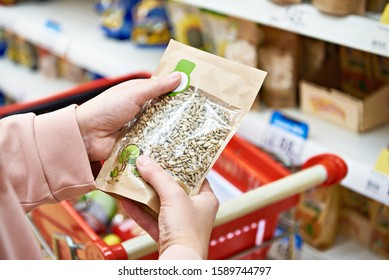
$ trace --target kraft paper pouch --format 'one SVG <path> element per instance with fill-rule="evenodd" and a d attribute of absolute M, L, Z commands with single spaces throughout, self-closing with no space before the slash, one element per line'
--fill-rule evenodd
<path fill-rule="evenodd" d="M 259 91 L 265 77 L 266 72 L 234 62 L 183 44 L 176 41 L 171 40 L 153 76 L 154 78 L 165 76 L 174 71 L 181 71 L 182 79 L 181 84 L 172 92 L 157 98 L 146 103 L 138 115 L 123 128 L 110 156 L 104 163 L 96 180 L 97 185 L 100 190 L 116 195 L 127 197 L 149 207 L 155 213 L 159 213 L 159 197 L 152 187 L 143 180 L 136 167 L 136 158 L 142 154 L 148 155 L 161 165 L 177 182 L 186 192 L 190 196 L 197 195 L 204 180 L 218 157 L 237 129 L 242 119 L 250 109 Z"/>

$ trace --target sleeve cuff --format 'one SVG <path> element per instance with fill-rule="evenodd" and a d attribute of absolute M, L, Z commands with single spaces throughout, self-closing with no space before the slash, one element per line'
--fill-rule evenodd
<path fill-rule="evenodd" d="M 89 160 L 79 129 L 75 112 L 76 105 L 72 105 L 53 112 L 39 115 L 35 118 L 34 130 L 39 155 L 41 160 L 43 170 L 52 195 L 56 200 L 60 201 L 76 197 L 95 189 L 94 180 Z"/>

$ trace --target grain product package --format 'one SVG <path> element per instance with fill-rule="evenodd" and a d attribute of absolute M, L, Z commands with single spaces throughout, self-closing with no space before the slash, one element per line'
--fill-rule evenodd
<path fill-rule="evenodd" d="M 181 84 L 172 92 L 157 98 L 146 103 L 139 114 L 123 128 L 110 156 L 104 163 L 96 180 L 99 189 L 112 194 L 126 197 L 145 205 L 155 213 L 159 213 L 159 198 L 153 187 L 147 184 L 141 177 L 136 167 L 136 158 L 142 154 L 148 155 L 161 165 L 177 182 L 186 192 L 190 196 L 196 195 L 212 166 L 237 129 L 242 119 L 250 109 L 266 76 L 266 72 L 240 64 L 178 42 L 172 39 L 169 43 L 152 78 L 165 76 L 174 71 L 181 72 Z"/>

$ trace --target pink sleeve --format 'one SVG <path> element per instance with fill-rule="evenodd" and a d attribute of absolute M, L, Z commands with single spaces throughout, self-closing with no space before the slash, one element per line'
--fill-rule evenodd
<path fill-rule="evenodd" d="M 183 245 L 173 245 L 165 250 L 159 257 L 160 260 L 202 260 L 201 256 L 194 250 L 191 248 L 187 246 Z"/>
<path fill-rule="evenodd" d="M 77 197 L 96 188 L 90 164 L 78 126 L 75 113 L 76 104 L 56 111 L 36 116 L 32 113 L 11 116 L 0 120 L 0 143 L 1 159 L 4 171 L 8 178 L 26 212 L 30 211 L 41 204 L 56 202 Z"/>

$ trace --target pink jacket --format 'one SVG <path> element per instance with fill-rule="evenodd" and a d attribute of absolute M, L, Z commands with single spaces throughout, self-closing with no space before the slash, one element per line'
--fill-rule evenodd
<path fill-rule="evenodd" d="M 0 120 L 0 259 L 42 259 L 40 248 L 26 220 L 25 214 L 42 204 L 57 203 L 61 201 L 78 197 L 95 189 L 95 184 L 89 160 L 79 130 L 75 114 L 75 104 L 57 111 L 36 116 L 32 113 L 22 114 L 4 118 Z M 172 246 L 161 255 L 159 259 L 200 259 L 199 255 L 189 247 L 183 246 Z"/>

